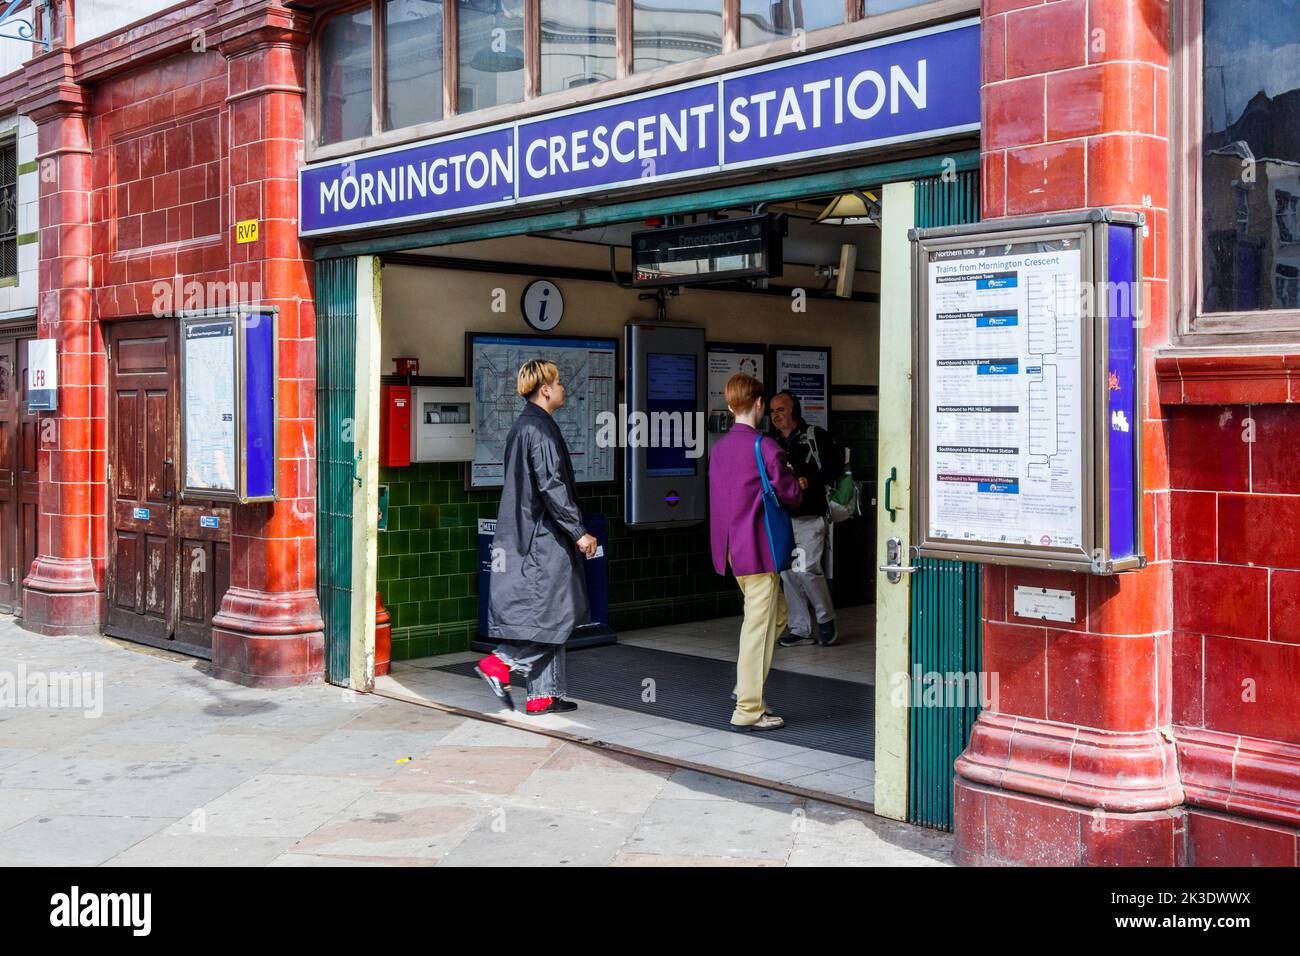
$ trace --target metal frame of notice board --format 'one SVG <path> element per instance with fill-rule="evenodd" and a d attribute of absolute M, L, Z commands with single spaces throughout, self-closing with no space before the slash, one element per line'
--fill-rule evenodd
<path fill-rule="evenodd" d="M 182 312 L 179 317 L 180 367 L 180 440 L 181 499 L 233 501 L 242 504 L 278 500 L 278 306 L 235 306 L 226 308 Z M 233 420 L 230 486 L 190 484 L 188 423 L 189 383 L 186 372 L 189 352 L 189 329 L 194 326 L 230 324 L 232 341 L 230 382 L 233 392 L 230 397 Z"/>
<path fill-rule="evenodd" d="M 1102 209 L 908 231 L 913 245 L 914 400 L 914 469 L 918 490 L 912 523 L 913 553 L 917 556 L 1108 574 L 1145 567 L 1142 510 L 1142 420 L 1144 400 L 1141 323 L 1135 319 L 1135 305 L 1143 304 L 1143 214 Z M 972 538 L 932 537 L 930 434 L 930 264 L 979 257 L 1011 256 L 1013 246 L 1055 243 L 1066 250 L 1076 240 L 1080 251 L 1080 452 L 1081 540 L 1078 547 Z M 1127 295 L 1115 294 L 1120 285 L 1127 287 Z"/>

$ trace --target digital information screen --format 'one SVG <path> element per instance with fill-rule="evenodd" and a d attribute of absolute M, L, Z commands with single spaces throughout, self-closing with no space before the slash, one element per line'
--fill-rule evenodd
<path fill-rule="evenodd" d="M 766 215 L 734 220 L 703 223 L 636 233 L 632 235 L 633 281 L 634 286 L 674 285 L 780 274 L 780 256 L 772 256 L 770 220 Z"/>
<path fill-rule="evenodd" d="M 695 355 L 676 353 L 647 353 L 647 402 L 649 441 L 646 457 L 646 475 L 653 477 L 688 476 L 696 474 L 699 458 L 688 458 L 685 438 L 686 421 L 698 411 L 695 400 L 697 367 Z"/>

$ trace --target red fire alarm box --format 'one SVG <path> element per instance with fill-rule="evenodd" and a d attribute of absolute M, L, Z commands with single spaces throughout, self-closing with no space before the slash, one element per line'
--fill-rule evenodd
<path fill-rule="evenodd" d="M 386 466 L 410 466 L 411 442 L 411 387 L 403 385 L 382 385 L 381 390 L 380 456 L 380 464 Z"/>

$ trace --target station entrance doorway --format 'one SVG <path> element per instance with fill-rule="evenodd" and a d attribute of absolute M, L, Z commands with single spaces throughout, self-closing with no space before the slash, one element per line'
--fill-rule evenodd
<path fill-rule="evenodd" d="M 951 765 L 976 714 L 926 714 L 912 701 L 912 673 L 944 665 L 943 656 L 978 654 L 978 576 L 935 562 L 910 564 L 911 304 L 908 228 L 975 217 L 976 173 L 960 171 L 954 176 L 901 181 L 837 174 L 833 187 L 753 199 L 741 189 L 673 198 L 669 212 L 657 216 L 655 200 L 636 203 L 593 224 L 550 217 L 448 232 L 439 242 L 358 255 L 351 270 L 339 256 L 322 262 L 318 277 L 318 347 L 327 355 L 331 338 L 355 341 L 355 368 L 319 366 L 321 582 L 331 680 L 346 682 L 372 660 L 376 594 L 391 618 L 393 668 L 373 682 L 375 692 L 477 712 L 734 776 L 871 808 L 885 815 L 941 827 L 950 813 Z M 574 713 L 533 717 L 501 711 L 472 671 L 478 641 L 479 525 L 496 517 L 500 492 L 476 486 L 464 460 L 431 460 L 393 466 L 381 446 L 393 440 L 384 386 L 407 390 L 413 430 L 426 421 L 418 390 L 474 388 L 474 336 L 528 336 L 520 304 L 529 284 L 548 280 L 564 297 L 561 323 L 534 340 L 545 358 L 548 337 L 623 342 L 624 326 L 637 321 L 703 329 L 708 343 L 759 345 L 767 359 L 759 375 L 772 392 L 775 347 L 828 354 L 824 426 L 861 486 L 862 513 L 833 526 L 826 565 L 836 608 L 836 641 L 777 647 L 765 697 L 788 725 L 759 735 L 729 732 L 741 596 L 733 578 L 716 575 L 710 558 L 708 522 L 642 530 L 624 521 L 628 476 L 620 449 L 612 477 L 579 484 L 580 505 L 604 525 L 606 623 L 616 639 L 568 653 L 568 696 L 580 705 Z M 720 282 L 647 297 L 631 286 L 631 235 L 654 225 L 738 218 L 759 212 L 789 218 L 780 272 L 764 283 Z M 878 201 L 867 216 L 836 223 L 825 213 L 846 193 Z M 330 445 L 331 416 L 355 409 L 354 449 Z M 619 402 L 628 399 L 625 374 L 614 385 Z"/>

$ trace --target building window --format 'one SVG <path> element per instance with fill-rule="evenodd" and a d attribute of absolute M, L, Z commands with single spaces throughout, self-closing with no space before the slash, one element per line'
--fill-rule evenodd
<path fill-rule="evenodd" d="M 665 66 L 702 57 L 719 54 L 723 48 L 723 0 L 633 0 L 633 72 L 644 73 Z"/>
<path fill-rule="evenodd" d="M 615 0 L 540 0 L 540 63 L 541 67 L 540 94 L 556 92 L 615 78 L 617 74 L 617 5 Z"/>
<path fill-rule="evenodd" d="M 464 112 L 523 100 L 525 60 L 524 41 L 524 0 L 457 0 L 458 14 L 459 111 Z"/>
<path fill-rule="evenodd" d="M 0 278 L 12 278 L 17 276 L 17 246 L 18 206 L 16 144 L 13 139 L 0 144 Z"/>
<path fill-rule="evenodd" d="M 844 0 L 740 0 L 740 45 L 746 47 L 766 43 L 801 32 L 806 32 L 844 23 L 846 11 Z"/>
<path fill-rule="evenodd" d="M 443 116 L 444 86 L 443 59 L 443 0 L 386 0 L 384 5 L 383 82 L 385 131 L 440 120 Z"/>
<path fill-rule="evenodd" d="M 320 89 L 318 123 L 318 142 L 326 144 L 367 136 L 372 132 L 372 12 L 369 6 L 333 15 L 325 22 L 319 38 L 319 77 Z"/>
<path fill-rule="evenodd" d="M 383 144 L 438 131 L 418 129 L 473 111 L 550 96 L 635 75 L 650 86 L 654 70 L 860 19 L 904 7 L 936 4 L 935 0 L 344 0 L 339 9 L 321 15 L 312 51 L 311 147 L 322 147 L 376 138 Z M 385 134 L 419 130 L 408 137 Z M 977 0 L 964 0 L 974 13 Z M 449 123 L 459 130 L 469 124 Z"/>
<path fill-rule="evenodd" d="M 1199 309 L 1191 331 L 1232 330 L 1231 314 L 1276 312 L 1297 309 L 1296 278 L 1300 265 L 1300 233 L 1296 230 L 1297 198 L 1300 194 L 1300 70 L 1294 69 L 1300 17 L 1300 0 L 1201 0 L 1199 23 L 1201 70 L 1195 93 L 1199 96 L 1199 215 L 1191 218 L 1199 224 Z M 1238 316 L 1239 327 L 1300 328 L 1273 317 Z M 1219 321 L 1201 322 L 1200 315 L 1219 314 Z"/>

